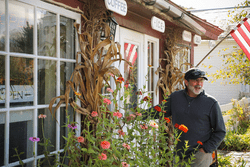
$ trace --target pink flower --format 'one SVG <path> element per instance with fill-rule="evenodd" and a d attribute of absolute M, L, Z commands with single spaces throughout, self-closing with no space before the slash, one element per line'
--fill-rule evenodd
<path fill-rule="evenodd" d="M 77 139 L 79 143 L 83 143 L 84 142 L 84 138 L 81 136 L 80 135 Z"/>
<path fill-rule="evenodd" d="M 114 112 L 113 115 L 114 116 L 118 116 L 116 117 L 120 118 L 122 117 L 122 113 L 118 112 Z"/>
<path fill-rule="evenodd" d="M 41 114 L 37 117 L 40 118 L 46 118 L 46 115 L 42 114 Z"/>
<path fill-rule="evenodd" d="M 103 102 L 109 105 L 110 103 L 111 105 L 111 101 L 109 99 L 105 98 L 104 97 Z"/>
<path fill-rule="evenodd" d="M 92 111 L 91 116 L 94 117 L 98 116 L 98 113 L 96 111 Z"/>
<path fill-rule="evenodd" d="M 106 160 L 107 159 L 107 155 L 103 153 L 101 153 L 100 157 L 99 155 L 99 160 Z"/>
<path fill-rule="evenodd" d="M 119 136 L 124 136 L 125 134 L 122 130 L 118 130 Z"/>
<path fill-rule="evenodd" d="M 115 76 L 111 73 L 108 74 L 112 77 L 113 77 Z"/>
<path fill-rule="evenodd" d="M 76 125 L 72 124 L 68 124 L 68 128 L 76 129 L 78 127 Z"/>
<path fill-rule="evenodd" d="M 37 142 L 41 140 L 39 139 L 41 138 L 31 137 L 28 139 L 32 141 L 32 142 L 36 142 L 37 140 Z"/>
<path fill-rule="evenodd" d="M 113 90 L 111 88 L 107 88 L 107 91 L 111 93 L 113 93 Z"/>
<path fill-rule="evenodd" d="M 142 128 L 140 129 L 148 129 L 148 127 L 144 124 L 139 126 Z"/>
<path fill-rule="evenodd" d="M 129 150 L 130 149 L 130 145 L 129 145 L 125 143 L 123 143 L 122 147 L 123 145 L 123 147 L 128 149 Z"/>
<path fill-rule="evenodd" d="M 102 141 L 101 143 L 101 147 L 104 149 L 109 149 L 110 147 L 110 143 L 107 141 Z"/>
<path fill-rule="evenodd" d="M 120 163 L 122 164 L 122 167 L 129 167 L 129 165 L 125 162 Z"/>
<path fill-rule="evenodd" d="M 158 125 L 153 121 L 151 121 L 150 123 L 150 127 L 151 126 L 155 128 L 158 128 Z"/>
<path fill-rule="evenodd" d="M 138 112 L 136 112 L 137 117 L 138 116 L 142 116 L 142 114 Z"/>
<path fill-rule="evenodd" d="M 136 116 L 134 114 L 130 114 L 131 117 L 135 118 Z"/>

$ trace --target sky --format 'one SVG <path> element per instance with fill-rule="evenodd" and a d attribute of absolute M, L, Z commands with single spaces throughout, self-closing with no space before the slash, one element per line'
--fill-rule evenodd
<path fill-rule="evenodd" d="M 170 0 L 180 6 L 187 8 L 188 8 L 192 7 L 198 10 L 199 9 L 212 9 L 217 8 L 230 7 L 234 7 L 243 2 L 245 1 L 243 0 Z"/>

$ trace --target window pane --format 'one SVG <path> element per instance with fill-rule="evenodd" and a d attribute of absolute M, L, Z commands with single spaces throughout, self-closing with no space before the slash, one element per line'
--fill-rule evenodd
<path fill-rule="evenodd" d="M 54 14 L 45 10 L 39 9 L 38 8 L 37 17 L 38 21 L 37 19 L 38 25 L 37 26 L 38 30 L 37 37 L 38 44 L 37 48 L 38 52 L 38 55 L 43 56 L 57 57 L 56 56 L 56 14 Z"/>
<path fill-rule="evenodd" d="M 9 158 L 10 162 L 13 162 L 18 161 L 18 157 L 12 157 L 17 154 L 16 153 L 14 149 L 17 148 L 18 152 L 19 153 L 24 152 L 24 154 L 20 155 L 20 158 L 23 159 L 29 158 L 33 156 L 33 142 L 28 139 L 33 136 L 33 110 L 27 110 L 25 111 L 20 111 L 10 112 L 10 138 L 9 143 L 10 141 L 9 148 Z"/>
<path fill-rule="evenodd" d="M 74 118 L 74 115 L 73 108 L 69 106 L 67 114 L 70 117 L 68 118 L 67 119 L 66 113 L 66 109 L 65 107 L 61 107 L 60 110 L 60 149 L 63 149 L 65 147 L 66 141 L 63 137 L 64 135 L 64 137 L 68 137 L 69 128 L 67 126 L 68 123 L 73 122 Z M 66 124 L 66 128 L 65 126 Z"/>
<path fill-rule="evenodd" d="M 0 113 L 0 166 L 3 166 L 4 164 L 4 155 L 5 155 L 4 153 L 5 149 L 4 151 L 5 135 L 5 120 L 6 114 L 4 113 Z"/>
<path fill-rule="evenodd" d="M 0 71 L 0 108 L 6 107 L 5 106 L 5 56 L 0 55 L 0 68 L 1 66 Z"/>
<path fill-rule="evenodd" d="M 138 74 L 137 69 L 138 71 L 137 60 L 138 50 L 138 46 L 137 46 L 133 44 L 128 43 L 124 43 L 124 51 L 125 59 L 131 62 L 132 64 L 133 69 L 131 69 L 129 65 L 126 63 L 124 63 L 124 77 L 125 83 L 123 84 L 130 84 L 132 83 L 134 87 L 134 89 L 132 92 L 130 97 L 128 97 L 127 102 L 129 104 L 129 108 L 137 106 L 137 94 L 136 96 L 137 88 L 137 82 Z"/>
<path fill-rule="evenodd" d="M 149 64 L 154 65 L 154 43 L 151 43 L 151 63 Z"/>
<path fill-rule="evenodd" d="M 0 0 L 0 51 L 4 51 L 5 49 L 5 0 Z"/>
<path fill-rule="evenodd" d="M 66 85 L 66 81 L 70 79 L 71 75 L 73 72 L 74 68 L 74 64 L 72 63 L 64 62 L 60 62 L 60 78 L 61 76 L 60 81 L 60 92 L 61 96 L 63 94 L 65 94 Z M 73 97 L 73 93 L 71 90 L 70 97 Z"/>
<path fill-rule="evenodd" d="M 38 120 L 38 137 L 40 138 L 40 142 L 44 143 L 44 137 L 42 136 L 45 136 L 45 138 L 50 140 L 52 146 L 47 147 L 48 151 L 55 151 L 56 147 L 56 121 L 54 117 L 53 118 L 49 110 L 50 109 L 39 109 L 38 111 L 38 115 L 43 114 L 47 116 L 45 119 L 41 118 L 37 118 Z M 44 150 L 45 152 L 44 146 L 38 145 L 38 155 L 40 155 L 44 154 Z M 54 112 L 54 108 L 52 108 L 53 110 Z"/>
<path fill-rule="evenodd" d="M 61 58 L 74 59 L 75 55 L 75 37 L 74 39 L 75 33 L 74 29 L 75 30 L 73 25 L 75 21 L 72 19 L 67 18 L 62 16 L 60 16 L 60 54 Z"/>
<path fill-rule="evenodd" d="M 56 63 L 55 61 L 47 60 L 38 60 L 38 104 L 49 104 L 51 99 L 56 96 Z"/>
<path fill-rule="evenodd" d="M 10 50 L 11 52 L 15 52 L 33 54 L 33 36 L 34 16 L 34 7 L 26 4 L 15 1 L 11 0 L 13 1 L 9 1 L 9 7 L 10 13 L 9 17 L 10 39 Z"/>
<path fill-rule="evenodd" d="M 33 59 L 29 58 L 11 57 L 10 58 L 10 107 L 25 106 L 29 105 L 27 106 L 33 105 L 34 97 L 33 77 Z"/>

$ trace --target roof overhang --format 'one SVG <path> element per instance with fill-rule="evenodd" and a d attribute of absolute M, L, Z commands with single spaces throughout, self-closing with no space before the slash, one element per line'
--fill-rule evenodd
<path fill-rule="evenodd" d="M 139 14 L 140 15 L 146 17 L 150 19 L 153 15 L 162 19 L 169 25 L 181 27 L 202 37 L 202 39 L 217 40 L 219 35 L 223 32 L 223 30 L 216 26 L 211 24 L 200 18 L 194 15 L 177 5 L 171 1 L 161 0 L 127 0 L 128 7 L 128 11 Z"/>

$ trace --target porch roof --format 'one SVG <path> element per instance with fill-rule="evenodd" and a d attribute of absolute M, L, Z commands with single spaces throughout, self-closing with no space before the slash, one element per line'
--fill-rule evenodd
<path fill-rule="evenodd" d="M 132 12 L 145 17 L 149 19 L 153 16 L 159 17 L 165 21 L 166 26 L 177 27 L 181 27 L 187 30 L 196 34 L 200 35 L 202 39 L 209 40 L 217 40 L 219 35 L 224 31 L 217 26 L 216 26 L 208 22 L 207 21 L 196 16 L 187 11 L 171 1 L 159 0 L 154 0 L 155 3 L 153 5 L 149 5 L 145 2 L 149 2 L 149 0 L 127 0 L 128 10 L 128 12 Z"/>

